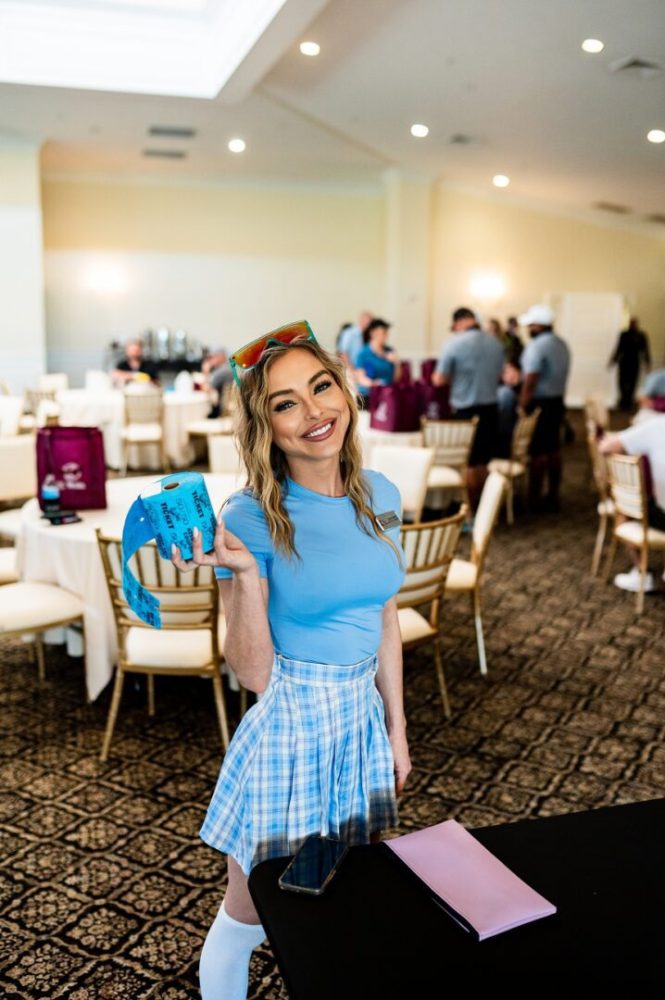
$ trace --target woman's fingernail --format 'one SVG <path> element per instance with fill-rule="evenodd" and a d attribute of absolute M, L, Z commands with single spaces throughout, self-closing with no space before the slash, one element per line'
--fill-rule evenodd
<path fill-rule="evenodd" d="M 198 538 L 200 534 L 198 527 L 194 527 L 193 530 L 193 536 L 194 538 Z"/>
<path fill-rule="evenodd" d="M 171 546 L 171 555 L 173 556 L 177 555 L 177 550 L 178 552 L 177 546 L 173 543 Z"/>
<path fill-rule="evenodd" d="M 223 518 L 222 511 L 220 511 L 217 517 L 217 522 L 220 526 L 223 522 Z"/>

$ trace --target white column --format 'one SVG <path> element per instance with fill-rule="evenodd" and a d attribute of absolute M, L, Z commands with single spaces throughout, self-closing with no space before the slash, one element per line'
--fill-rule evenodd
<path fill-rule="evenodd" d="M 35 384 L 38 375 L 45 371 L 46 346 L 45 336 L 42 225 L 39 159 L 39 147 L 35 144 L 0 136 L 0 378 L 9 384 L 13 394 L 22 394 L 24 388 Z"/>
<path fill-rule="evenodd" d="M 423 178 L 406 175 L 397 169 L 390 169 L 384 175 L 386 194 L 386 290 L 387 318 L 396 327 L 390 339 L 403 357 L 425 357 L 429 351 L 430 321 L 431 183 Z"/>

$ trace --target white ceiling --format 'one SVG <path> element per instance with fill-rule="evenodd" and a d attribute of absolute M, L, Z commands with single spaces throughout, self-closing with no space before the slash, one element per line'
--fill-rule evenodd
<path fill-rule="evenodd" d="M 665 73 L 646 80 L 635 71 L 609 72 L 615 61 L 633 56 L 665 65 L 665 2 L 661 0 L 328 0 L 273 0 L 272 20 L 267 15 L 269 0 L 72 0 L 51 0 L 52 13 L 80 11 L 121 15 L 125 28 L 133 16 L 159 25 L 194 22 L 225 26 L 224 11 L 243 9 L 256 36 L 214 99 L 156 96 L 0 83 L 0 131 L 44 143 L 43 164 L 47 174 L 143 175 L 208 179 L 377 185 L 388 166 L 480 192 L 492 192 L 491 176 L 499 171 L 512 177 L 506 196 L 586 214 L 595 201 L 617 203 L 632 209 L 628 221 L 638 223 L 649 213 L 665 214 L 665 146 L 647 143 L 646 131 L 665 127 Z M 151 139 L 146 135 L 149 125 L 189 125 L 198 130 L 194 140 Z M 187 149 L 185 160 L 157 161 L 141 156 L 145 148 Z M 181 34 L 182 64 L 195 65 L 200 54 L 183 27 Z M 322 54 L 314 59 L 301 56 L 297 42 L 306 37 L 320 42 Z M 580 41 L 589 36 L 603 39 L 606 49 L 596 57 L 581 52 Z M 229 153 L 225 144 L 236 134 L 247 140 L 247 151 L 240 156 Z M 430 125 L 429 137 L 413 140 L 408 129 L 416 121 Z M 471 137 L 469 144 L 450 144 L 456 133 Z M 0 0 L 0 27 L 4 12 L 17 4 Z M 0 62 L 0 79 L 8 80 L 5 56 Z"/>

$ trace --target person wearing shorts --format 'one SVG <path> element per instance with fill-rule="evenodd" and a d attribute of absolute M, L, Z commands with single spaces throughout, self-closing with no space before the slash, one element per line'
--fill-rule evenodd
<path fill-rule="evenodd" d="M 565 412 L 565 394 L 570 365 L 570 353 L 566 342 L 553 331 L 554 315 L 548 305 L 533 305 L 520 319 L 520 323 L 528 328 L 531 338 L 524 350 L 521 360 L 523 379 L 520 401 L 521 408 L 527 413 L 539 408 L 540 412 L 530 447 L 531 460 L 529 468 L 529 506 L 534 512 L 543 509 L 555 512 L 559 510 L 562 472 L 561 435 Z M 547 478 L 547 493 L 543 496 L 543 489 Z"/>
<path fill-rule="evenodd" d="M 497 394 L 504 363 L 504 350 L 497 338 L 480 329 L 475 314 L 467 307 L 460 307 L 453 313 L 451 329 L 454 335 L 444 346 L 432 377 L 433 385 L 449 385 L 453 418 L 467 420 L 478 416 L 478 424 L 467 470 L 467 489 L 472 510 L 476 509 L 487 473 L 487 464 L 497 454 L 498 440 L 498 417 Z"/>

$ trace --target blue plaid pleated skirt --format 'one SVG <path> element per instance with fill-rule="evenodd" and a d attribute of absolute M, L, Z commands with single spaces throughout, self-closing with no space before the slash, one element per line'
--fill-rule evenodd
<path fill-rule="evenodd" d="M 225 755 L 218 780 L 200 835 L 207 844 L 233 857 L 246 874 L 262 860 L 293 854 L 307 836 L 316 832 L 354 844 L 367 843 L 371 834 L 397 825 L 393 758 L 386 730 L 383 703 L 375 684 L 376 655 L 353 665 L 320 664 L 289 659 L 277 653 L 269 686 L 260 700 L 244 716 Z"/>

